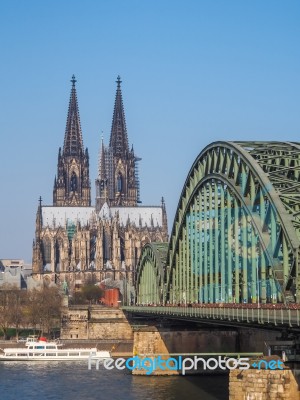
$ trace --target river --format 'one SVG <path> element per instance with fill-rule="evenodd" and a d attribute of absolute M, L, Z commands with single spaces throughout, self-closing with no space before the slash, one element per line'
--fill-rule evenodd
<path fill-rule="evenodd" d="M 87 362 L 11 362 L 0 362 L 0 377 L 1 399 L 6 400 L 57 400 L 94 400 L 98 399 L 125 400 L 181 400 L 186 399 L 195 400 L 228 400 L 228 376 L 221 375 L 213 376 L 192 376 L 188 377 L 178 376 L 136 376 L 117 370 L 106 370 L 102 365 L 99 370 L 94 369 L 88 370 Z"/>

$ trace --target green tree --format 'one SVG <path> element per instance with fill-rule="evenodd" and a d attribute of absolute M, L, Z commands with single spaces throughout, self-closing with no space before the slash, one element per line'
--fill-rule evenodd
<path fill-rule="evenodd" d="M 87 301 L 91 304 L 92 303 L 97 303 L 99 299 L 103 296 L 103 291 L 99 286 L 90 284 L 86 284 L 88 285 L 84 285 L 81 289 L 81 295 L 83 299 L 83 300 Z"/>

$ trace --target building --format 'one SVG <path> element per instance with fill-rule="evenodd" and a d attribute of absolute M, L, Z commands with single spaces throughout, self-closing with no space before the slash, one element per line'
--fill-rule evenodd
<path fill-rule="evenodd" d="M 32 266 L 24 262 L 24 260 L 18 259 L 0 259 L 0 289 L 8 287 L 14 287 L 18 289 L 27 289 L 27 278 L 31 275 L 32 271 Z"/>
<path fill-rule="evenodd" d="M 91 192 L 89 172 L 89 158 L 88 149 L 84 150 L 76 89 L 76 81 L 73 75 L 63 148 L 58 150 L 57 174 L 54 180 L 53 197 L 53 205 L 43 205 L 40 199 L 36 216 L 36 228 L 33 246 L 33 275 L 35 279 L 67 285 L 70 289 L 88 282 L 124 281 L 129 285 L 133 283 L 135 269 L 143 244 L 154 241 L 168 241 L 166 208 L 163 198 L 159 206 L 141 206 L 139 196 L 139 183 L 137 165 L 140 158 L 135 156 L 133 147 L 129 150 L 128 138 L 122 96 L 120 76 L 117 80 L 117 86 L 109 146 L 106 148 L 102 139 L 96 183 L 96 195 L 95 206 L 91 206 Z"/>

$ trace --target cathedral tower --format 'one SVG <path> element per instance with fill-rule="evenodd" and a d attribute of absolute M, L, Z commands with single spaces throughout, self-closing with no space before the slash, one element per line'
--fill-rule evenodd
<path fill-rule="evenodd" d="M 168 241 L 167 217 L 164 199 L 159 206 L 137 206 L 139 202 L 139 183 L 137 169 L 139 159 L 135 156 L 133 148 L 129 147 L 122 97 L 120 76 L 117 80 L 117 85 L 109 146 L 105 146 L 102 138 L 96 184 L 96 207 L 90 205 L 89 156 L 83 145 L 74 75 L 72 79 L 71 93 L 63 148 L 58 153 L 57 175 L 54 182 L 53 205 L 43 205 L 40 197 L 36 218 L 35 239 L 33 243 L 33 275 L 35 279 L 42 280 L 48 284 L 55 283 L 75 292 L 78 286 L 91 282 L 110 281 L 114 287 L 126 288 L 133 295 L 133 286 L 136 266 L 144 244 L 150 242 L 164 242 Z"/>
<path fill-rule="evenodd" d="M 53 206 L 91 206 L 89 171 L 89 157 L 87 149 L 84 151 L 79 113 L 76 89 L 75 85 L 76 81 L 74 74 L 71 81 L 72 85 L 64 141 L 63 152 L 59 147 L 57 171 L 57 177 L 55 177 L 53 193 Z"/>
<path fill-rule="evenodd" d="M 128 138 L 122 97 L 121 84 L 121 79 L 119 75 L 116 82 L 117 86 L 113 115 L 109 147 L 105 148 L 102 138 L 98 174 L 96 182 L 96 208 L 98 212 L 106 201 L 109 206 L 136 206 L 139 202 L 139 184 L 137 168 L 137 164 L 141 159 L 135 156 L 133 147 L 129 151 Z"/>

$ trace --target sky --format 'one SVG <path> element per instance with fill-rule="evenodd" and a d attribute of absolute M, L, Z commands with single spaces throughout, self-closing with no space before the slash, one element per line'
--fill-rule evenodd
<path fill-rule="evenodd" d="M 34 1 L 0 0 L 0 220 L 0 258 L 20 258 L 31 263 L 38 197 L 42 196 L 43 204 L 52 204 L 53 183 L 57 168 L 58 148 L 63 145 L 72 74 L 76 75 L 78 99 L 84 144 L 89 149 L 92 198 L 95 198 L 94 182 L 97 172 L 98 155 L 102 132 L 106 145 L 109 140 L 116 87 L 116 78 L 120 74 L 129 141 L 134 147 L 135 153 L 143 160 L 139 163 L 142 205 L 160 205 L 161 196 L 165 197 L 170 231 L 185 179 L 196 157 L 207 144 L 219 140 L 269 140 L 300 141 L 300 45 L 300 1 L 252 0 L 138 0 Z"/>

